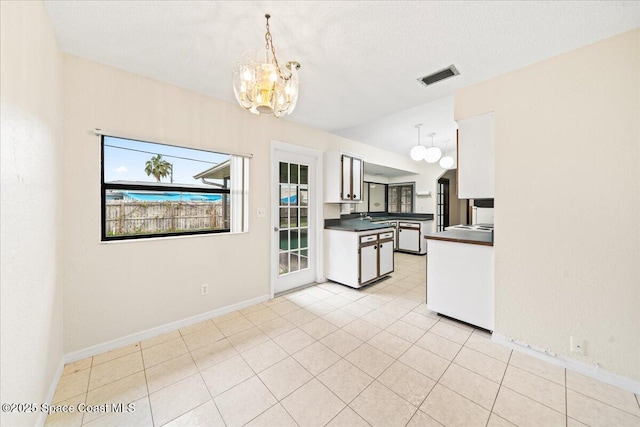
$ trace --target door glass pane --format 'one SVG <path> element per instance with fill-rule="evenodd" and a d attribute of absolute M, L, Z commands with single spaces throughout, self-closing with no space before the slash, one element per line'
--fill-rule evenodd
<path fill-rule="evenodd" d="M 297 252 L 292 252 L 290 256 L 290 272 L 294 272 L 299 270 L 300 269 L 299 256 Z"/>
<path fill-rule="evenodd" d="M 292 250 L 300 248 L 299 247 L 299 231 L 297 230 L 290 230 L 290 247 Z"/>
<path fill-rule="evenodd" d="M 286 228 L 289 226 L 288 215 L 288 209 L 286 208 L 281 208 L 279 209 L 280 213 L 280 228 Z"/>
<path fill-rule="evenodd" d="M 297 202 L 297 195 L 295 194 L 296 186 L 293 186 L 285 184 L 280 184 L 280 205 L 285 206 L 291 204 L 295 205 Z"/>
<path fill-rule="evenodd" d="M 279 273 L 280 275 L 288 273 L 290 271 L 289 266 L 289 254 L 288 252 L 284 252 L 279 254 Z"/>
<path fill-rule="evenodd" d="M 299 204 L 301 206 L 308 206 L 308 190 L 305 186 L 304 188 L 300 188 L 299 193 L 300 197 Z"/>
<path fill-rule="evenodd" d="M 301 208 L 300 211 L 300 227 L 308 227 L 308 209 L 306 208 Z"/>
<path fill-rule="evenodd" d="M 289 227 L 298 227 L 298 215 L 299 209 L 295 208 L 291 208 L 290 211 L 290 223 Z"/>
<path fill-rule="evenodd" d="M 299 258 L 299 264 L 300 270 L 302 270 L 308 268 L 308 258 L 304 256 L 301 254 Z"/>
<path fill-rule="evenodd" d="M 293 184 L 297 184 L 298 182 L 299 175 L 298 170 L 298 166 L 300 165 L 294 164 L 290 164 L 290 180 L 289 182 Z"/>
<path fill-rule="evenodd" d="M 279 166 L 280 174 L 279 172 L 280 177 L 279 182 L 282 183 L 288 183 L 288 164 L 281 161 Z"/>
<path fill-rule="evenodd" d="M 308 184 L 308 166 L 304 165 L 300 165 L 300 184 Z"/>
<path fill-rule="evenodd" d="M 288 234 L 288 230 L 281 230 L 280 233 L 280 249 L 281 251 L 285 251 L 289 250 Z"/>
<path fill-rule="evenodd" d="M 306 229 L 300 229 L 300 233 L 299 234 L 300 238 L 299 247 L 302 248 L 307 248 L 308 246 L 308 230 Z"/>

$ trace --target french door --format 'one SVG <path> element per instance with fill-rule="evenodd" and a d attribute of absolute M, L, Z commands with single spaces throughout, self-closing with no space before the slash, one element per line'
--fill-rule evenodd
<path fill-rule="evenodd" d="M 315 241 L 316 237 L 315 214 L 315 196 L 316 158 L 309 156 L 275 149 L 273 158 L 275 175 L 272 179 L 272 212 L 273 226 L 272 249 L 273 254 L 272 261 L 275 272 L 272 276 L 274 293 L 282 292 L 316 281 Z"/>

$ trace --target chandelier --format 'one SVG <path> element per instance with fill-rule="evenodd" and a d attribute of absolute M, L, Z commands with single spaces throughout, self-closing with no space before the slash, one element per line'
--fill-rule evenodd
<path fill-rule="evenodd" d="M 269 25 L 270 14 L 266 14 L 265 49 L 255 52 L 251 50 L 245 51 L 234 67 L 233 78 L 233 87 L 235 96 L 241 107 L 255 114 L 265 113 L 272 114 L 276 117 L 281 117 L 289 114 L 295 109 L 298 97 L 298 70 L 300 66 L 299 62 L 291 61 L 287 62 L 284 68 L 280 65 L 276 56 Z"/>

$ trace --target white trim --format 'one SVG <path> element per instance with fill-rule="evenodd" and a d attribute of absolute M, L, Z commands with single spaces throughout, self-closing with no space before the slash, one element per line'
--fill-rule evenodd
<path fill-rule="evenodd" d="M 253 154 L 213 151 L 190 145 L 183 145 L 186 143 L 172 141 L 168 141 L 156 138 L 149 139 L 153 137 L 140 137 L 114 132 L 106 131 L 99 128 L 95 128 L 91 131 L 97 136 L 102 136 L 133 140 L 135 141 L 153 143 L 157 144 L 174 146 L 182 148 L 194 149 L 204 151 L 208 151 L 220 154 L 234 155 L 251 159 L 253 158 Z"/>
<path fill-rule="evenodd" d="M 548 351 L 545 354 L 543 349 L 535 350 L 526 344 L 517 342 L 512 339 L 505 336 L 494 333 L 492 336 L 492 341 L 521 352 L 536 358 L 565 368 L 585 375 L 592 378 L 625 390 L 635 393 L 640 393 L 640 382 L 611 372 L 600 369 L 598 365 L 591 365 L 568 358 Z"/>
<path fill-rule="evenodd" d="M 80 360 L 109 351 L 144 340 L 188 326 L 238 310 L 253 305 L 269 300 L 269 295 L 263 295 L 255 298 L 203 313 L 170 323 L 126 336 L 100 344 L 66 354 L 64 357 L 64 364 Z"/>
<path fill-rule="evenodd" d="M 60 379 L 62 375 L 65 363 L 64 362 L 64 355 L 60 360 L 59 365 L 54 376 L 54 378 L 50 385 L 49 389 L 45 397 L 43 402 L 49 405 L 51 404 Z M 37 426 L 43 426 L 45 425 L 48 414 L 47 412 L 42 412 L 41 410 L 35 424 Z"/>
<path fill-rule="evenodd" d="M 273 159 L 275 158 L 275 151 L 281 151 L 308 156 L 316 159 L 315 190 L 315 222 L 316 234 L 315 238 L 316 274 L 316 283 L 322 283 L 326 281 L 324 274 L 324 253 L 323 249 L 324 245 L 323 239 L 324 219 L 324 201 L 323 196 L 324 192 L 323 183 L 324 157 L 322 151 L 279 141 L 275 140 L 271 140 L 270 155 L 270 161 L 271 179 L 274 180 L 278 175 Z M 274 289 L 277 273 L 274 267 L 277 261 L 276 254 L 272 251 L 270 269 L 271 273 L 270 290 L 271 299 L 274 297 Z M 275 224 L 275 218 L 272 218 L 272 224 Z M 270 225 L 270 232 L 273 226 L 274 225 Z"/>

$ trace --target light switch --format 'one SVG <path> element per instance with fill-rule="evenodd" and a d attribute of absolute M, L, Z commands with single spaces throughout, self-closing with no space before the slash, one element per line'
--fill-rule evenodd
<path fill-rule="evenodd" d="M 266 215 L 266 208 L 258 208 L 257 211 L 257 217 L 265 217 Z"/>

